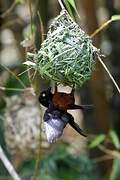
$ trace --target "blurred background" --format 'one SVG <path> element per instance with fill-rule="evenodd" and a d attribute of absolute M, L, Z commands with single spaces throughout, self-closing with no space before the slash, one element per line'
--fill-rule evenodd
<path fill-rule="evenodd" d="M 61 9 L 57 0 L 0 0 L 0 19 L 1 23 L 0 42 L 0 145 L 3 149 L 6 155 L 22 179 L 27 180 L 31 179 L 36 180 L 97 180 L 101 179 L 120 180 L 120 95 L 111 81 L 108 75 L 100 63 L 97 61 L 95 70 L 92 75 L 90 80 L 79 90 L 75 91 L 76 104 L 94 104 L 91 110 L 82 112 L 77 110 L 73 112 L 76 122 L 89 134 L 87 138 L 82 137 L 75 132 L 70 127 L 66 127 L 63 135 L 58 142 L 50 145 L 47 141 L 44 131 L 42 119 L 43 119 L 44 109 L 38 104 L 38 94 L 44 89 L 50 86 L 50 83 L 41 78 L 38 74 L 32 79 L 34 72 L 30 71 L 28 72 L 26 68 L 22 63 L 26 60 L 26 50 L 39 49 L 43 38 L 45 38 L 51 21 L 59 14 Z M 68 1 L 70 10 L 76 21 L 86 33 L 90 35 L 102 24 L 112 17 L 113 15 L 120 14 L 120 0 L 75 0 L 76 7 L 80 17 L 79 19 L 76 14 L 73 0 Z M 105 56 L 104 61 L 120 88 L 120 21 L 115 21 L 93 38 L 93 44 L 100 49 Z M 12 179 L 9 174 L 2 161 L 0 160 L 0 180 Z M 69 87 L 58 86 L 60 91 L 70 92 Z M 37 96 L 33 95 L 32 86 L 35 90 Z M 39 14 L 43 24 L 41 28 Z M 31 36 L 31 21 L 33 34 Z M 0 155 L 1 160 L 2 155 Z M 44 35 L 43 33 L 44 26 Z"/>

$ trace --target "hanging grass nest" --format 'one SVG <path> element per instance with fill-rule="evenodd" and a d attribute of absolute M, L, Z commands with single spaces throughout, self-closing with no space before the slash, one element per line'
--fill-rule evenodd
<path fill-rule="evenodd" d="M 62 84 L 77 88 L 81 87 L 85 81 L 89 79 L 93 70 L 94 70 L 95 64 L 95 60 L 98 49 L 96 48 L 92 45 L 92 41 L 88 35 L 76 24 L 65 10 L 62 10 L 59 16 L 58 16 L 54 19 L 52 24 L 50 25 L 46 40 L 45 39 L 41 45 L 41 49 L 38 52 L 34 54 L 32 53 L 28 53 L 28 60 L 25 64 L 29 65 L 38 70 L 41 76 L 47 79 L 49 79 Z"/>

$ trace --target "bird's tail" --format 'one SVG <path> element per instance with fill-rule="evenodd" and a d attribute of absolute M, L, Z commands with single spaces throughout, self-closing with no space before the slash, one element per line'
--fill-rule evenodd
<path fill-rule="evenodd" d="M 75 130 L 81 135 L 85 137 L 87 137 L 87 136 L 79 126 L 78 124 L 73 121 L 75 120 L 70 120 L 69 123 L 71 127 Z"/>
<path fill-rule="evenodd" d="M 87 110 L 91 110 L 93 107 L 93 105 L 72 105 L 69 109 L 73 110 L 72 109 L 74 110 L 75 109 Z"/>

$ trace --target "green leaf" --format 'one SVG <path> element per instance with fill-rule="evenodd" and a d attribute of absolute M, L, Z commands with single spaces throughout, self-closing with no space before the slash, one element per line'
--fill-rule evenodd
<path fill-rule="evenodd" d="M 76 12 L 76 6 L 74 0 L 64 0 L 66 1 L 70 2 L 69 3 L 74 9 Z"/>
<path fill-rule="evenodd" d="M 64 0 L 65 5 L 68 11 L 72 17 L 74 17 L 73 14 L 72 10 L 70 6 L 72 6 L 72 7 L 78 16 L 79 18 L 79 14 L 76 7 L 75 2 L 74 0 Z"/>
<path fill-rule="evenodd" d="M 113 162 L 113 165 L 111 174 L 109 178 L 109 180 L 118 180 L 120 177 L 120 158 L 115 158 Z"/>
<path fill-rule="evenodd" d="M 119 138 L 117 134 L 114 130 L 110 130 L 109 135 L 114 145 L 117 149 L 120 149 L 120 142 Z"/>
<path fill-rule="evenodd" d="M 96 136 L 89 145 L 90 148 L 94 148 L 104 141 L 105 137 L 105 135 L 103 134 L 99 134 L 101 135 Z"/>
<path fill-rule="evenodd" d="M 68 1 L 69 0 L 65 0 L 64 2 L 67 10 L 72 18 L 74 18 L 74 16 L 72 10 Z"/>
<path fill-rule="evenodd" d="M 113 15 L 111 18 L 112 21 L 115 21 L 120 20 L 120 15 Z"/>
<path fill-rule="evenodd" d="M 25 1 L 22 0 L 14 0 L 17 2 L 15 3 L 19 3 L 21 4 Z"/>

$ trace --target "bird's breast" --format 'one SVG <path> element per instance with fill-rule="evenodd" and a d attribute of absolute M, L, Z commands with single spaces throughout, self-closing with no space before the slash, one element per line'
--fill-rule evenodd
<path fill-rule="evenodd" d="M 63 130 L 67 123 L 63 121 L 60 119 L 49 119 L 49 120 L 44 122 L 45 130 L 48 142 L 50 143 L 54 142 L 63 134 Z"/>

